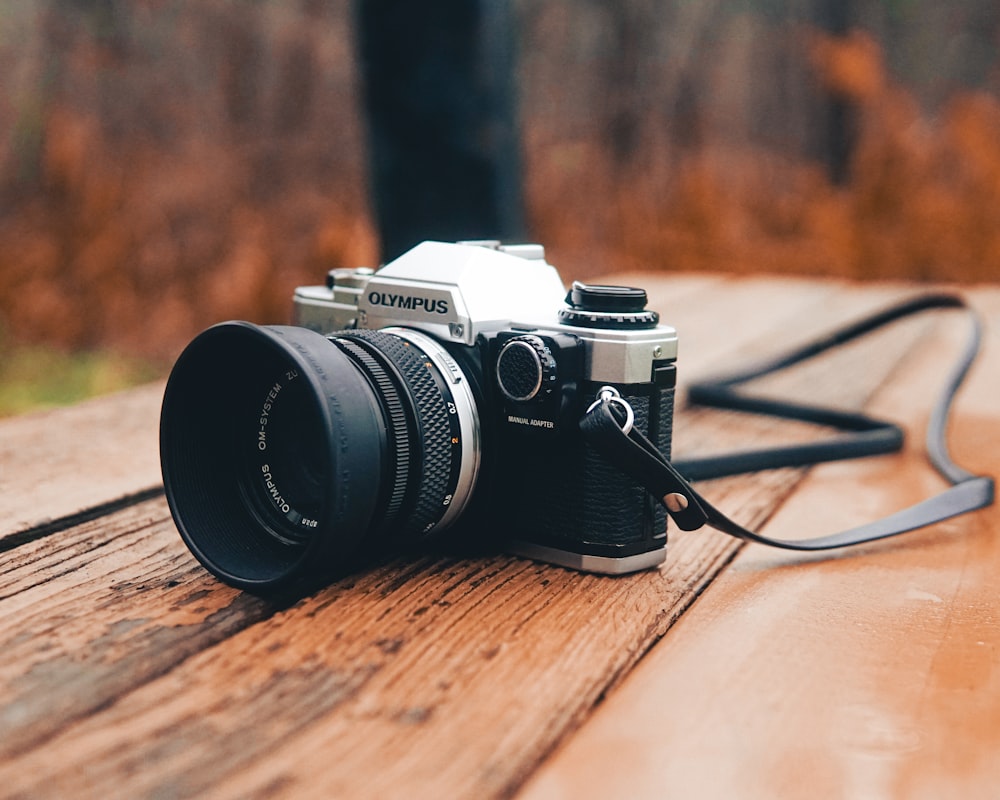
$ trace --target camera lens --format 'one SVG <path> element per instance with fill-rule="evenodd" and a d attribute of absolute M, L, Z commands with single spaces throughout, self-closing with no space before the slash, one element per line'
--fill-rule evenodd
<path fill-rule="evenodd" d="M 456 520 L 472 495 L 479 464 L 478 417 L 470 385 L 446 351 L 432 338 L 408 329 L 339 332 L 327 338 L 303 328 L 230 322 L 206 330 L 187 347 L 175 365 L 166 388 L 161 418 L 161 460 L 168 503 L 185 543 L 213 574 L 237 587 L 266 592 L 297 579 L 331 575 L 351 565 L 359 551 L 387 546 L 392 540 L 420 538 Z"/>

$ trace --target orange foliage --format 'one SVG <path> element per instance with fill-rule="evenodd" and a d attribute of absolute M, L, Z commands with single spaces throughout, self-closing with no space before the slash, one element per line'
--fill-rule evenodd
<path fill-rule="evenodd" d="M 536 133 L 534 152 L 529 138 L 529 198 L 539 234 L 557 256 L 594 274 L 608 268 L 759 271 L 872 278 L 907 278 L 950 281 L 996 281 L 1000 274 L 1000 104 L 992 95 L 970 91 L 956 95 L 936 120 L 923 113 L 912 96 L 890 79 L 876 41 L 858 31 L 841 40 L 812 33 L 813 63 L 826 90 L 850 103 L 858 123 L 847 184 L 836 186 L 818 163 L 766 149 L 709 141 L 695 151 L 671 151 L 667 158 L 652 158 L 623 174 L 614 169 L 591 142 L 547 142 Z"/>
<path fill-rule="evenodd" d="M 237 317 L 276 321 L 287 320 L 293 286 L 321 280 L 330 264 L 372 263 L 377 249 L 367 219 L 350 199 L 323 196 L 308 185 L 287 188 L 280 198 L 251 198 L 240 184 L 246 177 L 246 152 L 215 141 L 191 142 L 180 152 L 162 153 L 141 142 L 112 148 L 92 120 L 55 108 L 45 121 L 45 146 L 41 156 L 42 192 L 21 202 L 18 213 L 5 219 L 0 234 L 0 318 L 3 328 L 18 338 L 76 348 L 115 346 L 118 350 L 160 357 L 171 357 L 194 332 L 220 319 Z"/>
<path fill-rule="evenodd" d="M 365 207 L 359 118 L 354 111 L 352 51 L 347 47 L 348 9 L 320 6 L 297 9 L 129 3 L 120 30 L 89 6 L 54 5 L 38 13 L 35 47 L 48 59 L 32 73 L 28 45 L 20 51 L 34 79 L 0 97 L 0 121 L 24 132 L 8 141 L 0 163 L 0 336 L 73 348 L 109 348 L 169 360 L 200 329 L 227 317 L 279 322 L 287 320 L 294 286 L 321 281 L 330 267 L 373 262 L 378 252 Z"/>
<path fill-rule="evenodd" d="M 0 210 L 0 334 L 72 347 L 109 346 L 147 356 L 170 357 L 198 330 L 222 318 L 241 317 L 262 321 L 286 320 L 293 286 L 322 280 L 325 269 L 374 263 L 378 250 L 366 206 L 357 104 L 351 89 L 339 89 L 337 110 L 320 113 L 287 89 L 304 85 L 323 57 L 342 72 L 353 56 L 343 52 L 344 29 L 319 40 L 309 19 L 291 24 L 272 46 L 279 73 L 247 89 L 244 66 L 221 70 L 204 107 L 229 109 L 229 121 L 204 123 L 177 92 L 156 99 L 164 120 L 134 134 L 111 133 L 96 110 L 66 97 L 45 103 L 38 117 L 37 175 L 26 183 L 7 169 Z M 735 144 L 694 128 L 684 141 L 671 141 L 669 133 L 638 142 L 639 151 L 628 165 L 610 156 L 600 129 L 561 136 L 542 107 L 524 109 L 525 191 L 533 239 L 544 242 L 566 277 L 637 267 L 685 270 L 725 270 L 972 281 L 1000 278 L 1000 103 L 989 94 L 966 92 L 957 96 L 933 119 L 889 75 L 876 42 L 860 32 L 837 40 L 803 30 L 820 87 L 848 104 L 857 123 L 848 181 L 836 186 L 819 163 L 770 147 Z M 261 38 L 250 23 L 238 30 L 222 27 L 234 58 L 253 59 Z M 70 74 L 116 69 L 114 58 L 96 58 L 92 47 L 78 52 Z M 157 126 L 183 135 L 156 134 Z"/>

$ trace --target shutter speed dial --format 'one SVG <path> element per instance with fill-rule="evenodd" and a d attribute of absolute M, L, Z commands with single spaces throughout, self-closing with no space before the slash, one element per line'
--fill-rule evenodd
<path fill-rule="evenodd" d="M 499 388 L 506 398 L 514 402 L 527 402 L 546 399 L 552 392 L 557 382 L 557 365 L 550 349 L 538 335 L 526 334 L 508 340 L 503 346 L 498 355 L 496 365 L 496 376 Z"/>

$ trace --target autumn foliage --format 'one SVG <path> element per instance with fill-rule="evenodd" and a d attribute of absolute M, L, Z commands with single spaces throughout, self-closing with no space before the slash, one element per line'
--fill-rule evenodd
<path fill-rule="evenodd" d="M 987 92 L 957 92 L 938 116 L 931 117 L 889 76 L 878 44 L 861 32 L 839 40 L 812 31 L 807 35 L 811 63 L 823 89 L 844 102 L 854 117 L 854 138 L 846 182 L 836 183 L 821 163 L 774 149 L 705 141 L 696 150 L 672 151 L 667 142 L 660 149 L 668 155 L 635 165 L 625 173 L 585 142 L 576 143 L 573 161 L 593 165 L 582 193 L 598 211 L 559 215 L 557 208 L 582 188 L 572 179 L 561 182 L 558 170 L 541 169 L 530 185 L 536 223 L 550 245 L 566 246 L 576 260 L 618 268 L 651 268 L 834 275 L 860 279 L 907 279 L 974 282 L 1000 279 L 1000 102 Z M 594 214 L 606 216 L 608 222 L 595 226 Z M 546 143 L 556 154 L 565 144 Z"/>
<path fill-rule="evenodd" d="M 371 261 L 377 256 L 366 208 L 361 122 L 355 109 L 353 58 L 346 18 L 318 4 L 287 10 L 250 4 L 233 10 L 219 4 L 129 3 L 128 29 L 117 29 L 107 20 L 55 2 L 37 22 L 38 48 L 48 54 L 5 110 L 13 130 L 0 179 L 0 335 L 75 348 L 110 348 L 167 359 L 200 329 L 227 317 L 280 321 L 287 319 L 292 286 L 321 281 L 330 265 Z"/>
<path fill-rule="evenodd" d="M 201 327 L 232 316 L 275 322 L 286 319 L 292 287 L 320 280 L 331 267 L 376 263 L 378 255 L 365 189 L 365 147 L 349 18 L 321 3 L 305 3 L 305 13 L 284 13 L 277 7 L 246 5 L 241 20 L 181 4 L 167 34 L 160 4 L 136 3 L 131 37 L 65 27 L 52 9 L 43 21 L 49 46 L 60 46 L 59 79 L 46 85 L 28 79 L 0 109 L 10 132 L 0 183 L 0 334 L 20 341 L 43 341 L 74 348 L 112 347 L 127 352 L 168 359 Z M 816 91 L 842 103 L 852 117 L 852 145 L 846 180 L 835 181 L 820 161 L 793 151 L 713 137 L 711 130 L 667 128 L 633 141 L 631 158 L 617 158 L 600 126 L 566 135 L 538 100 L 522 109 L 525 195 L 532 237 L 546 244 L 553 261 L 570 277 L 623 268 L 748 271 L 982 282 L 1000 278 L 1000 103 L 989 93 L 957 92 L 942 110 L 930 115 L 890 74 L 877 43 L 861 32 L 837 39 L 798 26 L 792 32 L 807 55 Z"/>

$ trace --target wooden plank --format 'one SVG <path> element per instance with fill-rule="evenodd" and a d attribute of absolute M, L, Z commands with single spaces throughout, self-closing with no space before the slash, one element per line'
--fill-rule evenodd
<path fill-rule="evenodd" d="M 7 538 L 8 547 L 21 546 L 0 575 L 0 590 L 8 616 L 6 628 L 0 628 L 0 649 L 5 655 L 8 692 L 1 696 L 0 729 L 9 734 L 0 741 L 0 755 L 28 750 L 71 720 L 110 703 L 116 696 L 167 670 L 197 649 L 266 614 L 263 607 L 233 602 L 224 608 L 197 602 L 212 582 L 192 563 L 177 538 L 162 503 L 149 505 L 85 525 L 79 525 L 54 540 Z M 104 398 L 82 406 L 23 417 L 7 427 L 9 451 L 20 455 L 25 468 L 14 471 L 22 490 L 29 490 L 38 472 L 28 468 L 38 461 L 28 457 L 30 445 L 48 459 L 60 439 L 57 431 L 96 430 L 105 453 L 135 455 L 126 444 L 134 439 L 148 452 L 156 449 L 148 434 L 155 431 L 161 387 L 150 387 L 134 393 Z M 94 473 L 92 484 L 97 502 L 120 495 L 120 474 L 114 470 Z M 67 485 L 85 472 L 76 468 L 82 459 L 79 446 L 61 450 L 54 467 L 67 475 Z M 163 606 L 190 614 L 192 602 L 203 614 L 182 625 L 163 624 Z M 78 583 L 80 569 L 92 572 L 98 564 L 100 583 L 95 586 L 90 575 Z M 682 283 L 689 288 L 699 289 L 717 282 L 709 278 Z M 48 524 L 54 532 L 71 523 L 72 516 Z M 8 507 L 23 496 L 15 492 L 2 498 Z M 78 649 L 96 656 L 79 665 Z M 129 615 L 122 616 L 118 602 L 129 599 Z M 72 647 L 53 646 L 51 638 L 58 627 L 58 643 L 72 643 Z M 52 692 L 52 676 L 69 692 Z M 108 659 L 103 654 L 113 645 L 120 658 Z M 70 507 L 86 511 L 86 498 Z M 131 604 L 132 593 L 144 599 L 144 604 Z"/>
<path fill-rule="evenodd" d="M 666 314 L 675 305 L 689 299 L 708 297 L 712 291 L 725 284 L 727 277 L 717 273 L 681 272 L 657 273 L 646 270 L 640 271 L 625 271 L 608 274 L 593 280 L 588 279 L 584 282 L 638 287 L 647 290 L 648 307 Z"/>
<path fill-rule="evenodd" d="M 860 294 L 852 293 L 845 284 L 790 278 L 760 277 L 726 278 L 705 286 L 696 292 L 675 292 L 673 280 L 651 274 L 643 280 L 641 275 L 612 276 L 616 279 L 628 278 L 647 289 L 649 307 L 659 311 L 662 323 L 677 327 L 680 344 L 679 367 L 682 385 L 720 368 L 730 358 L 734 360 L 752 357 L 755 351 L 772 352 L 781 345 L 784 325 L 794 325 L 800 335 L 808 335 L 821 331 L 825 321 L 836 318 L 836 310 L 824 312 L 824 300 L 837 297 L 844 305 L 839 312 L 847 313 L 858 304 L 875 303 L 891 294 L 893 289 Z"/>
<path fill-rule="evenodd" d="M 161 484 L 157 440 L 159 407 L 163 391 L 162 382 L 90 401 L 74 406 L 0 420 L 0 551 L 14 545 L 33 529 L 50 527 L 96 507 L 111 505 L 153 492 Z"/>
<path fill-rule="evenodd" d="M 100 534 L 102 523 L 84 525 L 40 541 L 13 551 L 21 571 L 0 603 L 0 618 L 32 619 L 32 636 L 14 622 L 3 635 L 19 649 L 5 676 L 5 728 L 31 742 L 0 762 L 0 782 L 13 793 L 99 796 L 121 792 L 125 775 L 130 795 L 192 796 L 211 791 L 222 796 L 330 794 L 428 796 L 503 795 L 519 785 L 562 735 L 576 727 L 596 703 L 667 629 L 738 549 L 734 541 L 717 534 L 673 534 L 668 565 L 661 571 L 614 579 L 575 573 L 504 556 L 465 559 L 440 555 L 383 564 L 274 615 L 208 580 L 184 554 L 168 522 L 142 523 L 130 514 L 163 515 L 162 500 L 116 514 L 107 525 L 121 557 L 60 565 L 60 548 L 93 554 L 86 537 Z M 795 485 L 800 473 L 783 471 L 716 482 L 711 495 L 749 525 L 762 523 Z M 850 375 L 823 388 L 825 398 L 849 404 L 861 403 L 914 341 L 914 329 L 894 333 L 867 370 L 845 370 L 858 354 L 834 355 L 819 372 Z M 728 336 L 711 331 L 719 348 L 757 352 L 774 340 L 777 317 L 731 299 L 745 287 L 735 282 L 712 295 L 715 303 L 730 310 Z M 693 446 L 776 435 L 777 422 L 735 418 L 720 426 L 718 415 L 680 413 L 676 424 Z M 810 288 L 807 302 L 788 314 L 780 331 L 807 329 L 873 301 L 869 294 L 830 288 L 820 305 Z M 117 582 L 139 574 L 154 576 L 124 604 L 105 594 L 116 580 L 86 578 L 91 569 L 117 571 Z M 50 679 L 92 649 L 112 656 L 83 660 L 82 673 L 67 685 Z M 96 706 L 74 705 L 67 695 L 86 694 L 94 684 L 108 687 Z M 690 310 L 691 330 L 716 325 L 698 309 Z M 795 389 L 815 392 L 816 375 L 803 372 Z M 77 599 L 62 606 L 51 601 L 65 593 Z M 221 610 L 232 627 L 213 622 Z M 795 289 L 786 296 L 795 309 Z"/>
<path fill-rule="evenodd" d="M 787 553 L 749 545 L 591 719 L 536 773 L 518 797 L 533 800 L 581 796 L 742 798 L 800 797 L 995 797 L 1000 775 L 1000 624 L 997 619 L 996 576 L 1000 567 L 1000 522 L 994 508 L 901 539 L 825 556 Z M 926 465 L 921 435 L 914 436 L 902 456 L 818 467 L 765 527 L 769 535 L 788 538 L 857 525 L 929 496 L 943 484 Z M 985 351 L 956 407 L 951 437 L 956 458 L 975 473 L 1000 474 L 1000 289 L 980 289 L 971 294 L 990 322 Z M 957 355 L 965 327 L 943 319 L 873 401 L 871 411 L 902 420 L 922 433 L 937 377 Z"/>
<path fill-rule="evenodd" d="M 178 536 L 162 498 L 129 507 L 115 514 L 19 546 L 0 565 L 0 760 L 40 745 L 69 722 L 113 703 L 121 694 L 171 669 L 184 659 L 272 612 L 273 608 L 265 602 L 216 583 L 191 558 Z"/>

